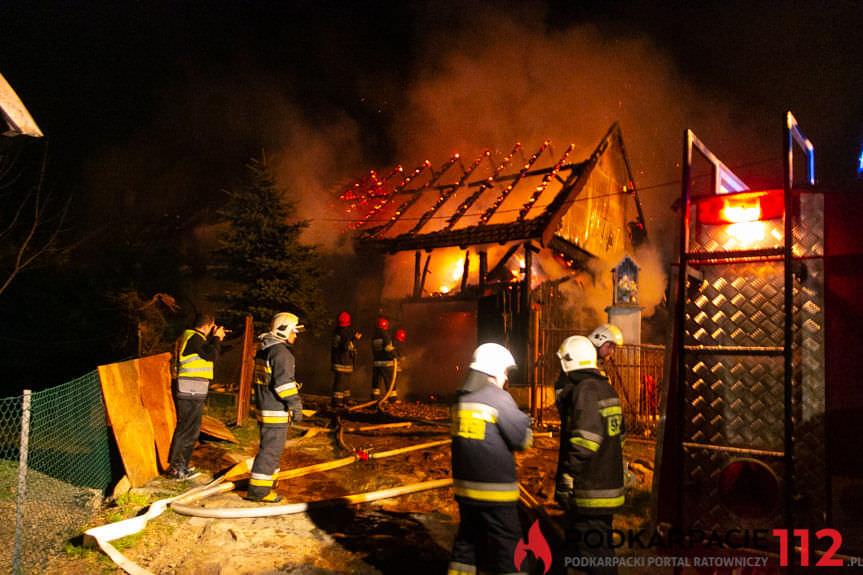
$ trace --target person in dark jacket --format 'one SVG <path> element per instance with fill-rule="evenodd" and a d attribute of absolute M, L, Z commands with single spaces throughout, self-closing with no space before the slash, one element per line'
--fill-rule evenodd
<path fill-rule="evenodd" d="M 176 381 L 173 387 L 177 421 L 170 448 L 168 476 L 175 479 L 188 479 L 195 475 L 194 470 L 189 467 L 189 462 L 200 432 L 204 403 L 207 397 L 209 385 L 213 379 L 214 363 L 219 355 L 225 332 L 223 326 L 216 326 L 214 315 L 206 313 L 202 313 L 195 316 L 194 328 L 186 330 L 175 343 L 174 370 L 176 374 Z"/>
<path fill-rule="evenodd" d="M 564 340 L 557 353 L 565 378 L 557 396 L 557 404 L 561 421 L 561 433 L 556 482 L 555 500 L 564 508 L 567 550 L 569 556 L 592 557 L 614 557 L 614 550 L 607 538 L 612 528 L 613 515 L 624 503 L 623 447 L 625 436 L 624 422 L 619 397 L 603 372 L 596 368 L 597 351 L 595 347 L 587 337 L 573 336 Z M 585 567 L 580 573 L 618 573 L 615 567 Z"/>
<path fill-rule="evenodd" d="M 273 490 L 281 456 L 290 424 L 300 422 L 302 418 L 302 404 L 295 376 L 295 360 L 291 347 L 303 326 L 296 315 L 291 313 L 278 313 L 273 318 L 270 331 L 261 336 L 260 348 L 255 357 L 253 381 L 260 433 L 260 445 L 252 467 L 246 499 L 274 504 L 281 500 L 281 496 Z"/>
<path fill-rule="evenodd" d="M 355 359 L 357 352 L 357 343 L 362 336 L 360 332 L 355 331 L 351 326 L 351 316 L 346 312 L 341 312 L 337 319 L 337 326 L 334 332 L 331 348 L 331 364 L 334 377 L 332 400 L 333 407 L 342 407 L 351 400 L 351 376 L 354 370 Z"/>
<path fill-rule="evenodd" d="M 396 375 L 397 354 L 395 343 L 389 334 L 389 322 L 386 318 L 382 317 L 377 320 L 374 335 L 372 339 L 373 366 L 372 375 L 372 399 L 380 399 L 387 391 L 393 383 Z M 394 387 L 390 397 L 396 397 L 397 393 Z"/>
<path fill-rule="evenodd" d="M 519 489 L 513 452 L 525 449 L 533 443 L 527 415 L 520 411 L 512 397 L 503 388 L 507 378 L 506 370 L 516 366 L 510 351 L 498 344 L 486 343 L 475 349 L 467 379 L 458 391 L 456 401 L 451 409 L 452 423 L 452 469 L 455 497 L 458 503 L 461 520 L 454 544 L 448 571 L 450 575 L 476 573 L 481 570 L 493 573 L 518 573 L 514 561 L 515 548 L 521 537 L 521 528 L 518 516 Z"/>

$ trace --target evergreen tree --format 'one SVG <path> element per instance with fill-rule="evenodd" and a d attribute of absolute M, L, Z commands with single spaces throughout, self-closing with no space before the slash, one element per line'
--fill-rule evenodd
<path fill-rule="evenodd" d="M 265 154 L 261 159 L 252 159 L 247 165 L 248 170 L 245 182 L 237 190 L 227 190 L 228 202 L 219 213 L 227 224 L 227 229 L 221 238 L 216 254 L 215 276 L 226 281 L 230 287 L 218 298 L 223 306 L 220 312 L 230 320 L 237 321 L 250 313 L 259 327 L 266 325 L 275 313 L 286 311 L 295 313 L 313 330 L 323 319 L 323 306 L 320 284 L 324 274 L 317 246 L 300 243 L 301 232 L 309 225 L 307 220 L 296 220 L 295 203 L 288 199 L 287 191 L 278 186 Z"/>

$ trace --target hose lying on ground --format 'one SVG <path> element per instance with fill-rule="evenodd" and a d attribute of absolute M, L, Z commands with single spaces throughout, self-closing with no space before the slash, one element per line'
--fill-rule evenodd
<path fill-rule="evenodd" d="M 370 492 L 349 495 L 326 500 L 302 503 L 235 508 L 210 508 L 187 505 L 175 501 L 171 505 L 171 509 L 180 514 L 198 517 L 223 519 L 234 518 L 267 517 L 299 513 L 316 509 L 369 502 L 452 485 L 452 478 L 440 479 L 406 485 Z"/>
<path fill-rule="evenodd" d="M 236 479 L 248 477 L 250 468 L 247 461 L 243 461 L 232 468 L 225 474 L 206 485 L 197 487 L 177 496 L 153 502 L 144 514 L 125 520 L 89 529 L 84 534 L 84 541 L 86 546 L 97 545 L 117 565 L 131 575 L 155 575 L 150 571 L 143 568 L 128 559 L 109 542 L 142 531 L 149 520 L 159 516 L 170 506 L 175 512 L 203 517 L 217 517 L 213 515 L 200 515 L 202 511 L 217 512 L 221 509 L 192 507 L 186 504 L 220 493 L 232 491 L 236 485 L 227 479 L 234 469 L 245 467 L 245 470 L 230 476 Z M 330 500 L 286 505 L 275 507 L 229 508 L 225 512 L 244 511 L 249 514 L 235 517 L 251 517 L 301 512 L 311 508 L 367 502 L 450 485 L 453 479 L 447 478 L 361 494 L 356 494 Z M 277 479 L 285 479 L 336 468 L 361 460 L 357 455 L 341 459 L 284 471 L 276 475 Z M 403 453 L 450 443 L 450 439 L 403 447 L 370 455 L 368 459 L 381 459 Z M 290 508 L 280 513 L 270 513 L 271 509 Z M 264 511 L 263 515 L 251 514 L 259 510 Z"/>

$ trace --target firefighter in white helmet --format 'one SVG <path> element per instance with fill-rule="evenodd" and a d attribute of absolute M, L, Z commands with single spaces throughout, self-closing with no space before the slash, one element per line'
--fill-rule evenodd
<path fill-rule="evenodd" d="M 602 360 L 606 360 L 612 356 L 616 348 L 623 345 L 623 332 L 616 326 L 609 323 L 605 323 L 595 328 L 590 334 L 588 338 L 597 349 L 598 357 Z"/>
<path fill-rule="evenodd" d="M 555 498 L 565 511 L 567 556 L 605 557 L 614 556 L 614 549 L 606 539 L 612 528 L 613 514 L 624 504 L 624 481 L 623 462 L 624 422 L 619 397 L 603 372 L 596 367 L 597 351 L 593 343 L 585 336 L 571 336 L 563 341 L 557 352 L 565 379 L 557 397 L 557 405 L 561 420 L 561 432 Z M 584 535 L 592 530 L 602 534 L 602 540 L 585 544 Z M 594 573 L 617 573 L 616 568 L 595 570 L 591 568 L 581 572 Z M 596 564 L 611 563 L 596 560 Z"/>
<path fill-rule="evenodd" d="M 283 498 L 273 490 L 275 484 L 275 477 L 279 470 L 279 462 L 285 443 L 289 426 L 302 420 L 302 404 L 295 376 L 295 360 L 291 347 L 299 333 L 304 327 L 294 313 L 278 313 L 272 319 L 269 331 L 260 337 L 260 347 L 255 357 L 253 382 L 260 429 L 260 446 L 253 465 L 246 499 L 274 504 Z"/>
<path fill-rule="evenodd" d="M 533 443 L 527 415 L 520 411 L 512 397 L 503 388 L 507 380 L 507 370 L 515 367 L 514 357 L 505 347 L 492 343 L 484 343 L 474 351 L 467 378 L 457 393 L 456 401 L 451 408 L 452 422 L 452 469 L 455 496 L 460 510 L 460 525 L 454 542 L 448 574 L 476 573 L 480 570 L 495 573 L 515 573 L 514 552 L 521 535 L 517 506 L 519 494 L 514 451 L 526 449 Z"/>

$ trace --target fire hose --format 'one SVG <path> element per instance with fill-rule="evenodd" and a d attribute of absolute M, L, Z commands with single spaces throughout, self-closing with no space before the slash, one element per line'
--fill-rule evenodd
<path fill-rule="evenodd" d="M 348 411 L 352 411 L 364 408 L 376 404 L 379 410 L 383 404 L 390 396 L 394 391 L 396 382 L 398 378 L 398 358 L 393 358 L 393 377 L 387 390 L 383 396 L 379 399 L 375 399 L 368 402 L 348 407 Z"/>
<path fill-rule="evenodd" d="M 447 478 L 423 482 L 314 502 L 290 504 L 273 507 L 229 508 L 200 508 L 186 505 L 213 495 L 230 491 L 235 487 L 233 481 L 244 478 L 250 474 L 248 460 L 237 464 L 222 476 L 203 486 L 197 487 L 183 494 L 153 502 L 144 514 L 125 520 L 89 529 L 84 534 L 85 545 L 97 545 L 117 565 L 131 575 L 154 575 L 149 570 L 142 568 L 124 556 L 109 542 L 142 531 L 149 520 L 159 516 L 169 507 L 177 513 L 202 517 L 225 518 L 260 517 L 297 513 L 317 508 L 368 502 L 451 485 L 453 479 Z M 450 443 L 450 439 L 408 446 L 365 456 L 355 455 L 332 461 L 284 471 L 277 474 L 276 479 L 286 479 L 340 467 L 362 460 L 381 459 L 400 454 Z"/>

